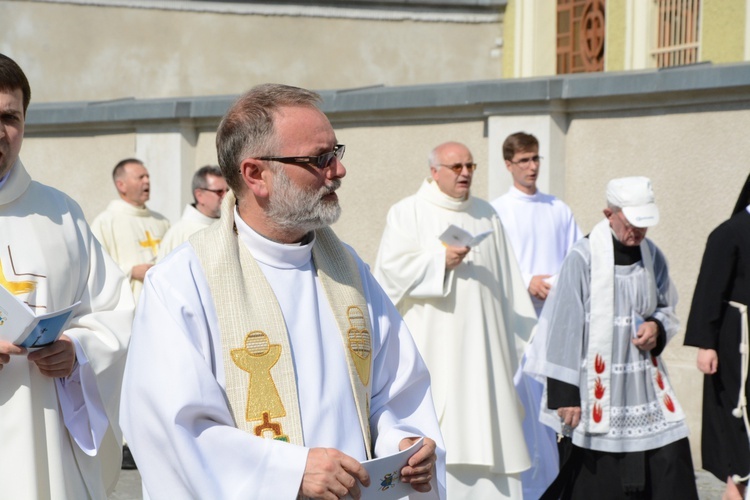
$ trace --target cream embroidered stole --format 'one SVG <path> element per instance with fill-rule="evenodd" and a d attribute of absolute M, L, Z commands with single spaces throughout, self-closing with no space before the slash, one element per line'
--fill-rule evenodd
<path fill-rule="evenodd" d="M 238 238 L 234 225 L 235 196 L 230 192 L 225 197 L 220 221 L 191 236 L 189 240 L 200 261 L 209 285 L 216 309 L 220 328 L 228 403 L 237 427 L 254 435 L 304 445 L 295 369 L 292 358 L 289 337 L 281 309 L 272 289 L 249 250 Z M 316 239 L 313 249 L 313 262 L 341 334 L 354 397 L 368 459 L 372 457 L 370 429 L 371 350 L 370 319 L 357 263 L 330 228 L 316 230 Z"/>
<path fill-rule="evenodd" d="M 590 412 L 586 432 L 594 434 L 606 434 L 610 431 L 612 354 L 613 350 L 614 300 L 615 295 L 614 284 L 615 269 L 612 234 L 608 220 L 604 219 L 596 225 L 589 235 L 591 251 L 591 292 L 589 334 L 589 341 L 586 360 L 588 394 L 586 399 L 587 405 L 581 410 Z M 663 365 L 656 356 L 650 355 L 650 378 L 661 410 L 667 422 L 683 420 L 684 414 L 672 388 Z M 649 282 L 649 310 L 643 317 L 649 317 L 657 307 L 657 293 L 652 254 L 645 238 L 640 245 L 642 260 Z"/>

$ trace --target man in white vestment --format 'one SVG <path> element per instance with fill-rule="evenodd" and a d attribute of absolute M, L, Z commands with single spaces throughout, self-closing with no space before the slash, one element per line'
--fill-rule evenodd
<path fill-rule="evenodd" d="M 655 244 L 645 237 L 648 228 L 658 224 L 659 216 L 650 180 L 644 177 L 629 177 L 611 180 L 607 187 L 605 217 L 586 238 L 579 240 L 566 258 L 543 311 L 535 338 L 527 350 L 525 371 L 539 378 L 545 385 L 541 421 L 566 437 L 561 444 L 561 468 L 559 476 L 547 491 L 549 498 L 609 498 L 698 499 L 684 413 L 671 386 L 661 355 L 668 341 L 678 332 L 679 326 L 675 313 L 676 291 L 670 279 L 665 257 Z"/>
<path fill-rule="evenodd" d="M 129 158 L 118 162 L 113 171 L 113 180 L 120 198 L 110 202 L 106 209 L 93 220 L 91 228 L 100 243 L 128 277 L 137 304 L 145 273 L 155 264 L 160 242 L 169 227 L 169 221 L 162 215 L 147 208 L 146 203 L 150 197 L 150 181 L 148 170 L 139 159 Z"/>
<path fill-rule="evenodd" d="M 167 255 L 178 246 L 188 240 L 191 235 L 215 222 L 220 216 L 221 202 L 228 189 L 219 166 L 207 165 L 198 169 L 194 174 L 192 180 L 192 187 L 194 203 L 186 205 L 181 218 L 177 223 L 171 226 L 162 239 L 157 256 L 157 261 L 161 261 Z"/>
<path fill-rule="evenodd" d="M 395 204 L 389 212 L 375 267 L 375 276 L 403 316 L 432 375 L 432 391 L 447 452 L 448 494 L 450 498 L 522 498 L 520 473 L 530 465 L 521 427 L 522 411 L 513 386 L 518 357 L 537 320 L 514 256 L 496 213 L 489 203 L 469 195 L 475 165 L 471 152 L 463 144 L 449 142 L 434 148 L 429 157 L 430 176 L 425 180 L 417 193 Z M 490 233 L 473 247 L 445 243 L 440 236 L 451 226 L 455 226 L 474 236 Z"/>
<path fill-rule="evenodd" d="M 565 257 L 572 246 L 582 235 L 569 207 L 555 196 L 541 192 L 536 186 L 540 168 L 539 143 L 534 135 L 518 132 L 507 137 L 502 146 L 505 165 L 512 177 L 513 183 L 507 193 L 491 202 L 499 216 L 519 264 L 523 278 L 538 316 Z M 523 428 L 532 463 L 531 468 L 521 474 L 525 498 L 537 499 L 556 477 L 559 467 L 555 432 L 538 422 L 538 411 L 542 390 L 541 384 L 519 370 L 515 375 L 514 382 L 525 409 Z"/>
<path fill-rule="evenodd" d="M 507 193 L 491 202 L 497 212 L 516 255 L 524 280 L 538 316 L 565 257 L 572 245 L 583 236 L 569 207 L 555 196 L 538 191 L 537 184 L 541 161 L 538 141 L 534 135 L 518 132 L 507 137 L 503 144 L 503 153 L 505 164 L 513 179 L 513 184 Z"/>
<path fill-rule="evenodd" d="M 339 241 L 329 227 L 341 214 L 336 192 L 346 171 L 341 161 L 345 152 L 325 115 L 317 108 L 320 98 L 314 91 L 268 83 L 254 88 L 239 98 L 222 119 L 217 134 L 218 159 L 231 192 L 225 196 L 220 221 L 195 234 L 147 274 L 123 384 L 123 426 L 150 498 L 341 498 L 348 494 L 358 499 L 363 487 L 387 488 L 395 475 L 406 491 L 429 498 L 444 493 L 444 449 L 430 393 L 430 376 L 402 319 L 355 252 Z M 361 463 L 372 457 L 389 456 L 414 444 L 406 465 L 384 477 L 370 477 Z"/>
<path fill-rule="evenodd" d="M 114 487 L 119 475 L 121 433 L 118 422 L 120 388 L 134 305 L 124 276 L 93 236 L 78 204 L 60 191 L 33 181 L 19 158 L 30 95 L 29 84 L 20 66 L 0 53 L 0 243 L 0 426 L 0 474 L 3 479 L 1 498 L 16 499 L 104 499 Z M 74 305 L 69 323 L 57 340 L 33 350 L 20 347 L 26 322 L 17 311 L 27 306 L 31 315 L 53 314 Z M 47 322 L 43 330 L 64 328 L 64 324 Z"/>

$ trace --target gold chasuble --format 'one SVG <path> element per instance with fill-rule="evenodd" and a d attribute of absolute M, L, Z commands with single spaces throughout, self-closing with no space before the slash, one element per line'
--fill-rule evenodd
<path fill-rule="evenodd" d="M 230 191 L 223 201 L 220 221 L 190 237 L 190 241 L 205 273 L 216 308 L 221 335 L 227 399 L 237 427 L 254 435 L 304 445 L 295 372 L 288 334 L 281 309 L 273 291 L 251 253 L 238 238 L 234 224 L 235 196 Z M 315 231 L 316 240 L 313 249 L 313 263 L 340 331 L 349 370 L 350 380 L 368 458 L 372 458 L 369 418 L 369 405 L 371 382 L 371 325 L 360 275 L 355 261 L 330 228 Z"/>

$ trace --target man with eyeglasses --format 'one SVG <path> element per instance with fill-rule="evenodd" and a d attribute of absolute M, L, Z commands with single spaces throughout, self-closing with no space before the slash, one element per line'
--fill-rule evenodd
<path fill-rule="evenodd" d="M 546 298 L 563 260 L 574 243 L 581 238 L 582 234 L 569 207 L 555 196 L 538 191 L 537 184 L 541 163 L 538 140 L 533 135 L 519 132 L 507 137 L 503 144 L 503 154 L 506 167 L 513 179 L 513 184 L 507 193 L 491 202 L 500 217 L 519 263 L 524 280 L 538 315 L 540 314 Z"/>
<path fill-rule="evenodd" d="M 674 393 L 661 355 L 666 345 L 680 330 L 675 308 L 677 297 L 664 254 L 646 235 L 648 229 L 659 223 L 659 212 L 650 180 L 644 176 L 612 179 L 607 185 L 604 217 L 587 236 L 575 244 L 563 263 L 558 280 L 543 311 L 534 339 L 527 350 L 524 370 L 542 382 L 545 387 L 540 420 L 563 436 L 560 447 L 561 471 L 546 493 L 547 498 L 601 498 L 698 499 L 684 412 Z"/>
<path fill-rule="evenodd" d="M 92 231 L 107 252 L 127 275 L 137 304 L 142 287 L 145 274 L 155 263 L 160 242 L 170 225 L 168 219 L 159 213 L 147 208 L 146 203 L 150 198 L 150 179 L 148 171 L 142 161 L 134 158 L 128 158 L 117 163 L 112 172 L 113 179 L 119 198 L 110 202 L 106 209 L 95 218 L 91 225 Z M 126 464 L 127 468 L 133 468 L 130 464 Z"/>
<path fill-rule="evenodd" d="M 209 226 L 220 217 L 221 202 L 228 190 L 227 185 L 220 168 L 214 165 L 205 165 L 195 172 L 192 179 L 192 188 L 194 203 L 186 205 L 180 220 L 167 231 L 160 244 L 157 258 L 157 262 L 162 260 L 173 250 L 188 239 L 194 233 Z"/>
<path fill-rule="evenodd" d="M 337 220 L 341 211 L 336 193 L 346 172 L 342 161 L 345 150 L 319 106 L 320 95 L 303 89 L 274 84 L 256 86 L 237 100 L 222 119 L 217 134 L 218 159 L 230 190 L 224 197 L 220 221 L 199 232 L 148 273 L 134 329 L 123 386 L 122 421 L 148 494 L 155 498 L 341 498 L 348 494 L 357 499 L 365 486 L 379 488 L 383 477 L 370 477 L 361 464 L 369 458 L 388 456 L 415 445 L 406 465 L 387 472 L 397 474 L 405 493 L 425 492 L 425 498 L 436 498 L 444 489 L 444 449 L 430 393 L 430 376 L 401 317 L 355 252 L 339 240 L 328 226 Z"/>
<path fill-rule="evenodd" d="M 506 167 L 514 182 L 507 193 L 491 202 L 498 214 L 512 246 L 537 315 L 541 314 L 542 308 L 564 259 L 571 247 L 582 235 L 569 207 L 555 196 L 541 192 L 537 187 L 541 161 L 538 139 L 534 136 L 521 131 L 507 137 L 502 147 Z M 539 423 L 538 418 L 542 387 L 532 378 L 519 373 L 515 377 L 516 388 L 525 408 L 523 427 L 533 466 L 522 474 L 522 478 L 525 496 L 530 498 L 539 497 L 556 477 L 559 467 L 555 432 Z"/>
<path fill-rule="evenodd" d="M 520 472 L 530 467 L 521 427 L 520 405 L 512 387 L 518 356 L 537 320 L 516 262 L 498 217 L 489 203 L 471 196 L 470 189 L 477 166 L 469 149 L 464 144 L 449 142 L 437 146 L 429 155 L 430 175 L 415 194 L 397 203 L 389 211 L 375 266 L 375 276 L 403 316 L 432 375 L 432 389 L 447 451 L 447 493 L 451 499 L 500 498 L 522 498 Z M 440 237 L 452 224 L 472 235 L 490 234 L 473 247 L 446 245 Z"/>

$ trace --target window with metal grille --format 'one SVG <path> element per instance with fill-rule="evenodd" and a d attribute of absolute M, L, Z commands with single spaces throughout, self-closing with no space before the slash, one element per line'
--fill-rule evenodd
<path fill-rule="evenodd" d="M 557 74 L 603 71 L 604 67 L 605 17 L 605 0 L 557 0 Z"/>
<path fill-rule="evenodd" d="M 658 67 L 666 67 L 690 64 L 698 62 L 700 10 L 700 0 L 655 0 L 655 12 L 657 17 L 656 28 L 657 32 L 654 47 L 652 54 Z"/>

